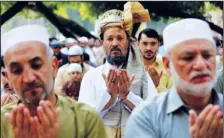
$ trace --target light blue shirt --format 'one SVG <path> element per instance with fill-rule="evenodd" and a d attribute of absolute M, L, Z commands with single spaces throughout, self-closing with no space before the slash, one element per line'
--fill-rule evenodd
<path fill-rule="evenodd" d="M 155 98 L 154 98 L 152 102 L 146 101 L 144 102 L 135 109 L 128 121 L 125 131 L 124 138 L 190 138 L 189 129 L 189 121 L 188 123 L 189 113 L 188 115 L 189 108 L 185 106 L 177 91 L 173 88 L 163 93 Z M 221 109 L 223 109 L 223 103 L 222 94 L 218 93 L 214 90 L 212 90 L 212 103 L 218 105 L 220 105 Z"/>

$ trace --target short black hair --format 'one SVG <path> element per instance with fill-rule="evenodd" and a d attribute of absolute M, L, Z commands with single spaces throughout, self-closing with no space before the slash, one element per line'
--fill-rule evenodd
<path fill-rule="evenodd" d="M 138 37 L 138 41 L 140 41 L 142 34 L 144 34 L 148 37 L 158 39 L 156 40 L 160 41 L 160 38 L 158 34 L 155 30 L 150 28 L 147 28 L 143 30 L 139 33 Z"/>

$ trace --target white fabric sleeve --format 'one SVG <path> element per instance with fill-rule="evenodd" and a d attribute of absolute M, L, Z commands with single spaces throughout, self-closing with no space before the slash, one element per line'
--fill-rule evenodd
<path fill-rule="evenodd" d="M 148 84 L 148 94 L 147 99 L 151 101 L 153 98 L 159 95 L 155 86 L 151 78 L 147 72 Z"/>
<path fill-rule="evenodd" d="M 111 97 L 109 93 L 107 91 L 103 93 L 101 97 L 101 101 L 100 102 L 97 110 L 100 114 L 101 118 L 102 117 L 107 113 L 108 113 L 109 110 L 118 102 L 118 98 L 115 99 L 113 103 L 110 107 L 103 111 L 102 111 L 104 107 L 109 101 Z"/>

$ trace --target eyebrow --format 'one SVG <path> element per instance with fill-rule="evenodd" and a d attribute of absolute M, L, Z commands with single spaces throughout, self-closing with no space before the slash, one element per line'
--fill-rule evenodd
<path fill-rule="evenodd" d="M 197 54 L 197 52 L 193 50 L 186 49 L 182 51 L 182 55 L 194 55 L 196 52 Z M 203 50 L 199 53 L 204 54 L 210 53 L 214 52 L 210 49 L 205 49 L 207 50 Z"/>
<path fill-rule="evenodd" d="M 43 61 L 41 57 L 35 57 L 28 62 L 30 63 L 40 61 L 44 62 Z M 21 64 L 15 61 L 11 62 L 9 65 L 9 67 L 11 67 Z"/>
<path fill-rule="evenodd" d="M 43 62 L 42 58 L 40 57 L 35 57 L 28 62 L 30 63 L 39 61 Z"/>

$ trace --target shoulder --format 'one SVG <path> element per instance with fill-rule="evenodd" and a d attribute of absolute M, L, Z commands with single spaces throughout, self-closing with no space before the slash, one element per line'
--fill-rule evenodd
<path fill-rule="evenodd" d="M 69 64 L 68 63 L 62 66 L 58 69 L 58 72 L 62 72 L 66 70 L 68 68 Z"/>
<path fill-rule="evenodd" d="M 138 106 L 136 107 L 134 111 L 133 111 L 131 116 L 133 116 L 135 118 L 145 118 L 147 120 L 152 120 L 156 121 L 154 119 L 162 115 L 164 115 L 165 112 L 166 114 L 167 102 L 167 101 L 169 93 L 167 90 L 166 92 L 164 92 L 153 98 L 153 100 L 150 100 L 148 99 L 144 101 Z"/>
<path fill-rule="evenodd" d="M 6 113 L 11 113 L 14 108 L 16 108 L 18 101 L 13 101 L 15 102 L 12 102 L 1 107 L 1 124 L 6 125 L 7 123 L 6 124 L 7 121 L 4 116 Z"/>
<path fill-rule="evenodd" d="M 66 97 L 58 96 L 60 101 L 59 109 L 60 108 L 64 108 L 61 110 L 69 111 L 67 110 L 72 110 L 72 113 L 73 111 L 77 119 L 81 119 L 81 120 L 83 119 L 91 122 L 95 120 L 96 121 L 100 119 L 99 113 L 93 108 L 88 105 L 87 104 L 76 101 L 68 97 Z"/>
<path fill-rule="evenodd" d="M 85 73 L 84 78 L 90 78 L 88 77 L 98 76 L 98 75 L 102 69 L 102 65 L 96 68 L 93 68 Z"/>
<path fill-rule="evenodd" d="M 10 113 L 17 105 L 18 101 L 14 101 L 16 102 L 12 102 L 1 107 L 1 115 L 4 115 L 6 113 Z"/>

